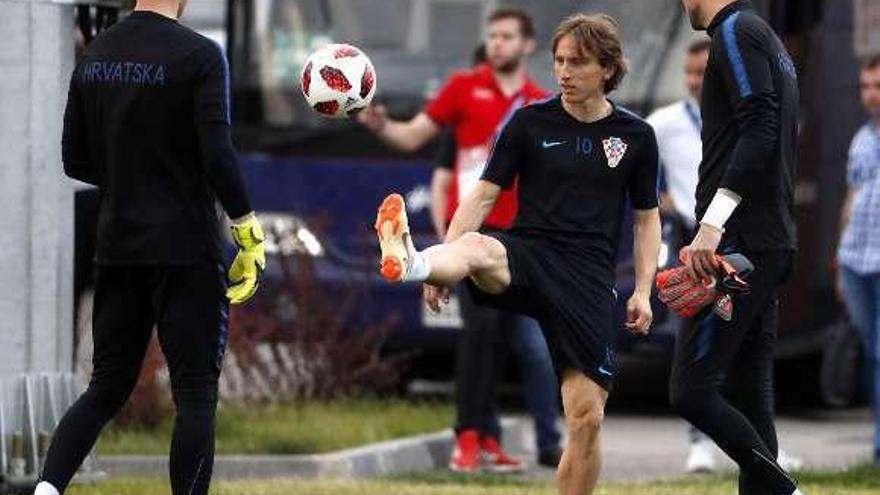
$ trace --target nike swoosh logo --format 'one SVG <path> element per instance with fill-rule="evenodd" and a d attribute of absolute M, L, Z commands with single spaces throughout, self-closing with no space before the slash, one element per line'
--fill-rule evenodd
<path fill-rule="evenodd" d="M 607 370 L 604 366 L 600 366 L 598 369 L 599 372 L 607 376 L 613 376 L 614 373 L 611 371 Z"/>
<path fill-rule="evenodd" d="M 565 143 L 565 141 L 550 141 L 544 140 L 542 143 L 542 147 L 545 149 L 550 148 L 561 145 Z"/>

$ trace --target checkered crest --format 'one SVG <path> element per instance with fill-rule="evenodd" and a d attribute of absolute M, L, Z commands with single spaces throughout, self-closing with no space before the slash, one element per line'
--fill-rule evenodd
<path fill-rule="evenodd" d="M 608 163 L 609 167 L 614 168 L 618 165 L 626 153 L 627 145 L 624 141 L 616 137 L 609 137 L 603 141 L 604 150 Z"/>

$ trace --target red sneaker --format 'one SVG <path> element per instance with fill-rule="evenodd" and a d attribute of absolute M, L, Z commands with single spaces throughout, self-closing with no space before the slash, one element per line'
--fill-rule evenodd
<path fill-rule="evenodd" d="M 500 473 L 511 473 L 523 471 L 525 468 L 525 463 L 520 459 L 514 457 L 506 453 L 501 446 L 498 440 L 490 436 L 481 438 L 480 447 L 484 465 L 489 471 Z"/>
<path fill-rule="evenodd" d="M 456 444 L 449 463 L 449 468 L 454 471 L 472 473 L 480 470 L 480 445 L 479 432 L 474 429 L 467 429 L 459 432 L 456 437 Z"/>

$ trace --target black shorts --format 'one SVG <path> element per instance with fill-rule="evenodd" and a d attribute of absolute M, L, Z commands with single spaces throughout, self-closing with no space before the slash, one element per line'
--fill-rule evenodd
<path fill-rule="evenodd" d="M 469 279 L 468 286 L 476 302 L 527 315 L 538 320 L 543 330 L 557 373 L 561 380 L 565 370 L 574 369 L 585 374 L 605 389 L 610 390 L 616 370 L 616 329 L 614 313 L 616 298 L 610 279 L 610 269 L 597 261 L 592 261 L 564 249 L 540 236 L 507 232 L 487 234 L 502 243 L 506 248 L 511 279 L 510 286 L 502 293 L 495 295 L 483 292 Z"/>

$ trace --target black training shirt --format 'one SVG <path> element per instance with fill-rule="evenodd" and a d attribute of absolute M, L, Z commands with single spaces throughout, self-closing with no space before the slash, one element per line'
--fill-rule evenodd
<path fill-rule="evenodd" d="M 96 257 L 98 263 L 153 264 L 187 264 L 218 259 L 219 239 L 215 197 L 233 219 L 251 211 L 231 142 L 228 91 L 228 71 L 224 55 L 214 42 L 155 12 L 137 11 L 93 40 L 72 76 L 65 115 L 62 149 L 66 175 L 98 186 L 100 197 Z"/>
<path fill-rule="evenodd" d="M 726 224 L 722 246 L 755 250 L 796 249 L 793 195 L 797 153 L 798 117 L 798 91 L 796 70 L 782 43 L 769 26 L 749 8 L 749 2 L 739 1 L 726 6 L 707 28 L 713 42 L 703 84 L 702 117 L 703 160 L 700 166 L 696 213 L 698 219 L 702 218 L 718 188 L 728 188 L 744 198 Z"/>
<path fill-rule="evenodd" d="M 634 209 L 645 210 L 657 207 L 658 154 L 656 140 L 651 126 L 630 112 L 616 106 L 608 117 L 592 123 L 578 121 L 563 109 L 560 96 L 526 106 L 516 111 L 497 139 L 482 179 L 508 189 L 518 180 L 518 213 L 511 231 L 535 234 L 567 249 L 573 248 L 609 270 L 614 264 L 627 194 Z"/>

